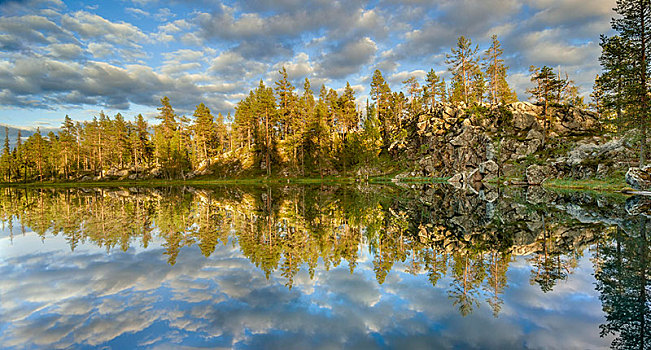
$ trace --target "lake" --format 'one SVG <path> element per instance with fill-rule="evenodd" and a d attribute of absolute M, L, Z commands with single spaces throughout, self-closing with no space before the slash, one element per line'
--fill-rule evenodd
<path fill-rule="evenodd" d="M 339 185 L 245 186 L 149 188 L 43 189 L 0 188 L 0 349 L 100 348 L 105 349 L 145 348 L 164 349 L 192 348 L 295 349 L 381 348 L 584 349 L 651 347 L 649 262 L 650 252 L 648 234 L 651 200 L 641 197 L 548 191 L 539 187 L 460 190 L 440 184 L 388 185 Z"/>

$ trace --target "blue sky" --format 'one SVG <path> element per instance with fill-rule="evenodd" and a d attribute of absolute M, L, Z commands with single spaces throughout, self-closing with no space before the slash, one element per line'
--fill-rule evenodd
<path fill-rule="evenodd" d="M 498 35 L 503 44 L 510 75 L 509 81 L 522 99 L 526 99 L 529 65 L 550 65 L 568 73 L 585 95 L 589 94 L 595 76 L 599 71 L 599 35 L 609 31 L 615 0 L 591 0 L 588 6 L 584 0 L 400 0 L 350 1 L 256 0 L 247 1 L 191 0 L 184 1 L 144 0 L 89 1 L 36 0 L 15 1 L 0 0 L 0 123 L 24 126 L 58 126 L 66 114 L 77 120 L 89 120 L 101 110 L 110 115 L 120 112 L 129 119 L 139 113 L 152 118 L 162 96 L 169 96 L 177 112 L 190 115 L 196 104 L 203 102 L 215 113 L 232 113 L 235 104 L 262 79 L 269 85 L 278 78 L 278 70 L 285 65 L 295 86 L 301 89 L 305 76 L 311 80 L 313 89 L 317 91 L 321 84 L 340 90 L 347 81 L 354 87 L 360 104 L 368 97 L 370 76 L 375 68 L 381 69 L 393 89 L 401 89 L 403 80 L 412 75 L 420 79 L 432 68 L 446 76 L 445 56 L 460 35 L 467 35 L 484 50 L 492 33 Z"/>

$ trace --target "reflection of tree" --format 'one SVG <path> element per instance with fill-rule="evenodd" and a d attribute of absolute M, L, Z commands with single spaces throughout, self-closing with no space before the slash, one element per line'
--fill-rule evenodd
<path fill-rule="evenodd" d="M 531 262 L 534 267 L 533 281 L 546 291 L 551 290 L 558 279 L 566 278 L 576 261 L 572 253 L 574 245 L 563 243 L 563 238 L 575 224 L 545 208 L 537 208 L 533 213 L 548 212 L 542 231 L 528 215 L 532 212 L 527 205 L 491 203 L 490 207 L 476 196 L 451 192 L 442 188 L 434 188 L 424 197 L 411 197 L 410 193 L 392 188 L 362 188 L 353 191 L 349 186 L 273 186 L 261 188 L 216 187 L 207 189 L 160 188 L 154 189 L 96 189 L 36 190 L 4 188 L 0 190 L 0 219 L 5 223 L 15 218 L 44 237 L 48 232 L 65 237 L 72 249 L 87 241 L 108 250 L 126 249 L 137 243 L 145 247 L 154 239 L 161 240 L 169 263 L 173 265 L 184 247 L 196 245 L 205 257 L 212 256 L 218 244 L 235 243 L 243 255 L 269 277 L 276 272 L 291 289 L 301 269 L 306 269 L 312 279 L 319 264 L 327 270 L 346 263 L 352 274 L 358 263 L 361 247 L 368 247 L 377 281 L 383 284 L 392 270 L 397 268 L 414 275 L 425 274 L 435 288 L 446 274 L 453 280 L 447 291 L 463 315 L 469 314 L 484 299 L 498 315 L 502 304 L 501 296 L 507 285 L 507 270 L 518 249 L 514 242 L 533 236 L 534 241 L 524 242 L 526 254 L 535 251 Z"/>
<path fill-rule="evenodd" d="M 533 268 L 530 281 L 531 284 L 538 284 L 543 292 L 547 292 L 552 291 L 554 287 L 559 280 L 566 280 L 568 276 L 576 266 L 577 260 L 575 254 L 563 254 L 564 252 L 557 249 L 551 230 L 547 225 L 544 214 L 542 217 L 542 234 L 541 245 L 542 249 L 535 253 L 529 260 Z"/>
<path fill-rule="evenodd" d="M 507 283 L 507 279 L 506 274 L 508 266 L 511 261 L 511 255 L 495 251 L 489 253 L 487 261 L 488 269 L 488 274 L 484 288 L 488 293 L 487 303 L 489 304 L 493 311 L 493 315 L 497 317 L 501 309 L 503 302 L 500 296 L 505 290 Z"/>
<path fill-rule="evenodd" d="M 475 307 L 479 305 L 478 298 L 478 288 L 486 276 L 483 255 L 469 251 L 458 251 L 453 254 L 453 263 L 452 272 L 453 282 L 449 294 L 450 298 L 454 300 L 454 305 L 458 306 L 460 313 L 465 316 L 471 313 Z"/>
<path fill-rule="evenodd" d="M 620 229 L 615 232 L 611 244 L 602 245 L 600 252 L 602 261 L 601 271 L 596 274 L 597 282 L 597 289 L 601 294 L 602 307 L 606 314 L 606 323 L 600 326 L 602 335 L 613 334 L 617 336 L 611 347 L 618 349 L 651 349 L 651 343 L 651 309 L 648 296 L 651 289 L 651 283 L 648 277 L 649 273 L 650 249 L 647 234 L 648 219 L 642 216 L 637 219 L 635 230 L 631 228 L 629 235 Z"/>

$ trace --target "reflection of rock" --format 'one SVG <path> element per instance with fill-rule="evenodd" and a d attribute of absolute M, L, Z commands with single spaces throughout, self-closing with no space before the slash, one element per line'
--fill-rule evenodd
<path fill-rule="evenodd" d="M 541 252 L 544 246 L 562 254 L 583 248 L 599 239 L 605 225 L 623 225 L 627 216 L 622 207 L 615 202 L 597 198 L 581 193 L 561 194 L 547 190 L 539 186 L 524 188 L 503 188 L 499 191 L 485 187 L 479 190 L 475 196 L 466 184 L 460 184 L 461 191 L 444 186 L 424 188 L 417 200 L 408 202 L 412 209 L 403 209 L 414 218 L 420 217 L 414 227 L 418 227 L 421 243 L 444 248 L 448 251 L 487 244 L 495 245 L 508 243 L 500 248 L 514 255 L 527 255 Z"/>
<path fill-rule="evenodd" d="M 632 216 L 636 216 L 640 215 L 651 216 L 651 197 L 645 196 L 634 196 L 627 199 L 625 206 L 627 213 Z"/>
<path fill-rule="evenodd" d="M 496 162 L 492 160 L 487 161 L 480 164 L 478 169 L 480 173 L 481 174 L 482 174 L 484 178 L 488 180 L 497 178 L 498 176 L 499 167 L 497 163 Z"/>
<path fill-rule="evenodd" d="M 467 176 L 466 178 L 467 180 L 466 181 L 470 184 L 481 182 L 483 177 L 482 176 L 482 175 L 477 168 L 473 170 L 469 171 Z"/>
<path fill-rule="evenodd" d="M 457 173 L 459 174 L 456 174 L 449 179 L 447 181 L 456 188 L 461 188 L 463 184 L 464 181 L 463 174 Z"/>
<path fill-rule="evenodd" d="M 634 167 L 630 168 L 629 169 L 625 176 L 627 184 L 628 184 L 633 188 L 639 190 L 647 190 L 651 189 L 651 166 L 647 166 L 642 169 Z"/>

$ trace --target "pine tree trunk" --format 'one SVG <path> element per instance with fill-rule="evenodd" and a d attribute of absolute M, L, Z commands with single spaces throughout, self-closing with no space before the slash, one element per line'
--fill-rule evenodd
<path fill-rule="evenodd" d="M 646 144 L 648 121 L 648 112 L 647 108 L 648 104 L 648 89 L 646 79 L 647 70 L 646 41 L 645 22 L 646 18 L 647 6 L 646 1 L 640 0 L 641 48 L 641 86 L 643 90 L 641 98 L 641 122 L 640 124 L 642 135 L 640 143 L 640 161 L 639 168 L 644 168 L 646 161 Z"/>
<path fill-rule="evenodd" d="M 468 93 L 467 84 L 466 69 L 466 65 L 465 58 L 463 58 L 462 65 L 462 74 L 464 93 L 464 101 L 467 106 L 468 103 Z"/>
<path fill-rule="evenodd" d="M 266 164 L 267 176 L 270 176 L 271 172 L 270 165 L 269 141 L 269 138 L 268 111 L 266 107 L 265 109 L 265 122 L 266 142 Z"/>
<path fill-rule="evenodd" d="M 492 92 L 493 98 L 493 103 L 497 105 L 497 87 L 498 83 L 497 80 L 497 53 L 495 50 L 493 53 L 494 57 L 493 74 Z"/>

